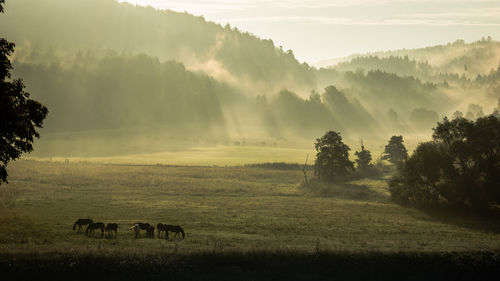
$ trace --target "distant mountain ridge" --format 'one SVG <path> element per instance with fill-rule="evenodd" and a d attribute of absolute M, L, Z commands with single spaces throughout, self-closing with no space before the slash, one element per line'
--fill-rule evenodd
<path fill-rule="evenodd" d="M 362 63 L 364 61 L 376 58 L 380 60 L 391 58 L 409 58 L 417 63 L 426 64 L 435 69 L 436 73 L 446 73 L 462 75 L 463 74 L 469 78 L 474 78 L 478 75 L 486 75 L 495 70 L 500 64 L 500 41 L 496 41 L 489 37 L 484 37 L 476 42 L 467 43 L 460 39 L 445 45 L 439 45 L 422 48 L 393 50 L 376 52 L 371 52 L 363 54 L 355 54 L 342 58 L 338 58 L 321 61 L 312 65 L 316 67 L 333 68 L 347 70 L 354 70 L 357 68 L 368 70 L 382 67 L 380 70 L 384 70 L 382 63 Z"/>

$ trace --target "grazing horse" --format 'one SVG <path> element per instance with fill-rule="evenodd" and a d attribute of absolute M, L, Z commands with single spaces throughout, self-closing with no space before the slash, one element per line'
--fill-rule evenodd
<path fill-rule="evenodd" d="M 97 223 L 90 223 L 85 232 L 87 236 L 91 234 L 93 234 L 94 230 L 99 229 L 101 230 L 101 238 L 104 234 L 104 232 L 105 228 L 104 223 L 100 222 L 95 222 Z"/>
<path fill-rule="evenodd" d="M 137 222 L 133 222 L 131 223 L 132 227 L 134 225 L 138 225 L 139 227 L 139 229 L 143 230 L 147 230 L 149 228 L 150 224 L 148 223 Z"/>
<path fill-rule="evenodd" d="M 160 223 L 158 223 L 157 226 L 158 238 L 161 238 L 162 236 L 162 232 L 163 234 L 163 236 L 166 232 L 166 230 L 165 226 L 167 225 Z"/>
<path fill-rule="evenodd" d="M 135 233 L 135 236 L 137 239 L 140 233 L 139 230 L 146 230 L 146 236 L 149 237 L 150 237 L 151 227 L 152 229 L 153 237 L 154 239 L 154 227 L 152 226 L 148 223 L 137 222 L 133 222 L 132 221 L 130 230 L 134 229 Z"/>
<path fill-rule="evenodd" d="M 154 238 L 154 228 L 155 230 L 154 226 L 149 226 L 146 230 L 146 237 L 150 238 Z"/>
<path fill-rule="evenodd" d="M 114 223 L 109 223 L 106 225 L 105 232 L 110 234 L 111 235 L 113 231 L 115 234 L 115 238 L 117 235 L 118 224 Z"/>
<path fill-rule="evenodd" d="M 79 219 L 74 223 L 73 227 L 73 231 L 77 230 L 76 229 L 77 224 L 79 228 L 78 231 L 79 233 L 82 229 L 82 226 L 87 225 L 93 223 L 93 220 L 91 219 Z"/>
<path fill-rule="evenodd" d="M 168 239 L 168 232 L 170 231 L 175 233 L 174 236 L 178 236 L 176 237 L 180 238 L 179 232 L 180 233 L 182 234 L 182 239 L 186 238 L 185 237 L 185 235 L 184 231 L 181 226 L 175 225 L 164 225 L 166 235 L 166 239 Z"/>

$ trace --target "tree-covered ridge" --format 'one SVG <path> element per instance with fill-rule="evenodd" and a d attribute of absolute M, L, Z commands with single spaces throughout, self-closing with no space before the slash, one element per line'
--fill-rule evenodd
<path fill-rule="evenodd" d="M 349 71 L 354 72 L 361 69 L 369 71 L 378 70 L 390 73 L 396 73 L 401 76 L 431 77 L 435 74 L 435 69 L 427 62 L 419 62 L 414 59 L 409 59 L 409 56 L 399 57 L 395 56 L 383 57 L 368 55 L 370 56 L 364 56 L 356 57 L 347 62 L 342 62 L 334 66 L 333 68 L 339 71 Z"/>
<path fill-rule="evenodd" d="M 130 130 L 140 128 L 146 137 L 152 132 L 164 131 L 182 138 L 225 140 L 248 138 L 274 138 L 273 142 L 294 139 L 309 140 L 329 130 L 340 131 L 346 139 L 371 138 L 385 139 L 388 134 L 416 134 L 427 131 L 441 118 L 455 113 L 469 116 L 490 113 L 498 100 L 498 76 L 495 70 L 476 76 L 444 72 L 432 62 L 451 48 L 459 49 L 470 44 L 455 42 L 447 48 L 430 47 L 427 62 L 411 55 L 394 54 L 356 58 L 335 68 L 314 69 L 297 61 L 292 51 L 285 51 L 270 40 L 265 40 L 227 25 L 222 26 L 188 14 L 123 4 L 110 0 L 69 1 L 57 0 L 8 0 L 8 12 L 0 21 L 0 31 L 10 35 L 18 45 L 12 58 L 17 76 L 25 77 L 29 91 L 52 110 L 44 130 L 51 133 L 86 132 L 100 130 Z M 495 50 L 497 42 L 486 39 L 476 45 Z M 454 52 L 455 58 L 463 57 L 463 52 Z M 478 66 L 484 58 L 477 53 Z"/>
<path fill-rule="evenodd" d="M 99 55 L 87 52 L 52 63 L 27 63 L 23 60 L 15 61 L 16 73 L 22 73 L 30 83 L 28 87 L 38 98 L 52 109 L 52 113 L 47 122 L 46 130 L 50 132 L 76 132 L 100 130 L 146 128 L 153 130 L 160 129 L 182 135 L 194 135 L 200 137 L 210 137 L 212 133 L 222 137 L 236 129 L 245 135 L 258 134 L 282 139 L 286 137 L 313 137 L 334 126 L 346 130 L 346 135 L 352 135 L 358 132 L 375 133 L 380 126 L 375 119 L 358 100 L 350 98 L 342 91 L 333 86 L 326 87 L 320 93 L 313 91 L 309 98 L 302 98 L 296 93 L 286 89 L 276 92 L 249 97 L 240 89 L 221 82 L 205 74 L 189 71 L 182 63 L 173 61 L 161 62 L 156 58 L 146 55 L 126 55 L 111 52 L 105 55 Z M 33 60 L 37 61 L 36 54 L 31 54 Z M 258 128 L 253 130 L 247 128 Z"/>
<path fill-rule="evenodd" d="M 224 27 L 199 17 L 184 13 L 158 10 L 151 7 L 140 7 L 125 3 L 119 3 L 113 0 L 89 0 L 85 1 L 67 0 L 17 0 L 7 2 L 8 12 L 0 21 L 0 31 L 19 44 L 28 44 L 38 48 L 49 48 L 56 52 L 75 52 L 89 50 L 114 50 L 120 52 L 145 53 L 151 56 L 158 57 L 160 61 L 173 60 L 181 61 L 190 69 L 203 71 L 219 79 L 240 84 L 259 84 L 262 89 L 278 89 L 283 87 L 296 88 L 314 88 L 315 78 L 308 65 L 299 63 L 295 58 L 292 51 L 287 51 L 275 46 L 271 40 L 263 40 L 253 35 L 228 26 Z"/>
<path fill-rule="evenodd" d="M 393 73 L 400 75 L 412 75 L 430 81 L 448 76 L 453 77 L 457 74 L 460 78 L 463 74 L 466 78 L 473 79 L 478 75 L 484 75 L 497 68 L 500 64 L 500 42 L 492 40 L 490 36 L 475 42 L 467 43 L 463 40 L 457 40 L 453 43 L 416 49 L 407 49 L 379 52 L 364 54 L 357 54 L 344 58 L 341 63 L 329 66 L 340 71 L 356 71 L 357 69 L 372 70 L 380 70 Z"/>
<path fill-rule="evenodd" d="M 192 132 L 208 133 L 213 126 L 224 127 L 222 104 L 231 102 L 235 97 L 233 89 L 205 75 L 197 74 L 187 71 L 181 63 L 170 61 L 161 63 L 158 59 L 143 55 L 130 56 L 111 54 L 101 58 L 91 55 L 83 57 L 76 63 L 64 66 L 58 63 L 46 64 L 34 64 L 16 63 L 16 72 L 22 73 L 30 83 L 28 88 L 33 90 L 38 98 L 54 110 L 47 122 L 46 130 L 56 132 L 93 130 L 106 129 L 126 129 L 142 127 L 151 128 L 162 126 L 171 130 L 181 129 L 187 133 Z"/>
<path fill-rule="evenodd" d="M 412 112 L 429 112 L 434 115 L 451 106 L 445 96 L 435 84 L 421 81 L 412 77 L 403 77 L 381 71 L 336 73 L 333 69 L 317 72 L 318 77 L 334 78 L 328 84 L 310 92 L 309 97 L 305 98 L 296 91 L 284 89 L 280 91 L 256 92 L 256 96 L 248 95 L 242 88 L 223 82 L 203 73 L 189 70 L 182 63 L 173 61 L 162 62 L 158 58 L 144 54 L 136 55 L 115 52 L 87 51 L 71 55 L 40 48 L 29 48 L 18 52 L 14 62 L 17 75 L 23 75 L 29 83 L 28 88 L 36 97 L 53 110 L 47 122 L 46 131 L 54 133 L 83 132 L 102 130 L 128 130 L 141 128 L 146 135 L 162 131 L 173 135 L 221 141 L 230 140 L 228 136 L 273 138 L 280 140 L 314 137 L 332 128 L 342 132 L 345 137 L 357 139 L 359 135 L 384 138 L 384 134 L 394 131 L 409 133 L 432 126 L 425 122 L 428 118 L 423 116 L 422 121 L 411 117 Z M 438 100 L 442 101 L 433 108 L 428 105 Z"/>

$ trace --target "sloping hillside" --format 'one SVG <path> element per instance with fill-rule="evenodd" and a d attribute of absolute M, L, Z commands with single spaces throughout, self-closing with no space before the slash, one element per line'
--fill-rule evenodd
<path fill-rule="evenodd" d="M 424 74 L 428 77 L 440 74 L 456 74 L 460 76 L 464 75 L 467 78 L 474 79 L 478 75 L 484 75 L 496 69 L 500 64 L 500 42 L 488 37 L 472 43 L 467 43 L 462 40 L 457 40 L 452 43 L 416 49 L 407 49 L 361 54 L 355 54 L 342 59 L 336 59 L 319 62 L 318 65 L 325 66 L 339 70 L 346 71 L 354 71 L 357 69 L 374 70 L 378 69 L 384 71 L 406 75 L 415 75 Z"/>
<path fill-rule="evenodd" d="M 119 3 L 114 0 L 16 0 L 7 2 L 5 7 L 6 13 L 0 17 L 0 33 L 20 46 L 27 45 L 34 49 L 49 48 L 56 51 L 68 53 L 90 50 L 112 50 L 136 54 L 145 53 L 162 61 L 175 60 L 183 62 L 189 70 L 205 72 L 215 78 L 236 85 L 250 92 L 254 90 L 278 90 L 284 87 L 301 90 L 314 87 L 314 76 L 309 70 L 309 66 L 298 62 L 291 51 L 285 51 L 280 47 L 276 47 L 271 40 L 263 40 L 228 26 L 224 27 L 189 14 L 170 11 L 162 11 L 149 7 L 134 6 L 126 3 Z"/>
<path fill-rule="evenodd" d="M 186 146 L 239 143 L 243 140 L 257 144 L 305 143 L 309 148 L 313 140 L 329 130 L 339 131 L 349 142 L 357 142 L 363 137 L 368 144 L 371 140 L 379 146 L 394 134 L 429 136 L 432 128 L 438 120 L 459 110 L 477 116 L 491 112 L 500 96 L 496 71 L 484 73 L 497 56 L 498 42 L 487 39 L 469 45 L 461 41 L 447 45 L 406 52 L 390 52 L 357 58 L 332 68 L 315 69 L 298 62 L 291 51 L 284 51 L 270 40 L 264 40 L 235 28 L 225 27 L 188 14 L 129 5 L 111 0 L 8 0 L 5 14 L 0 16 L 0 33 L 17 44 L 13 60 L 13 77 L 23 77 L 29 93 L 48 106 L 50 113 L 42 133 L 46 144 L 50 143 L 50 154 L 54 156 L 65 141 L 72 152 L 81 148 L 74 141 L 96 143 L 95 149 L 114 143 L 127 143 L 117 153 L 132 153 L 145 148 L 152 150 L 151 142 L 168 144 L 174 142 Z M 467 65 L 467 75 L 456 70 Z M 484 74 L 469 79 L 473 72 Z M 42 153 L 45 149 L 39 147 L 36 151 Z"/>

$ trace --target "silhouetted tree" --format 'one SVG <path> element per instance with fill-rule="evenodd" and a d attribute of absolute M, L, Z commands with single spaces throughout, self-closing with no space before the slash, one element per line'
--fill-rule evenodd
<path fill-rule="evenodd" d="M 441 162 L 441 156 L 438 152 L 438 146 L 435 142 L 421 143 L 415 150 L 411 157 L 407 161 L 403 162 L 399 169 L 397 174 L 390 179 L 389 183 L 389 187 L 392 197 L 398 202 L 404 204 L 423 204 L 424 201 L 427 205 L 437 203 L 439 195 L 436 191 L 436 185 L 440 178 L 439 169 L 436 169 L 436 164 Z"/>
<path fill-rule="evenodd" d="M 7 181 L 7 175 L 6 167 L 9 161 L 18 159 L 22 153 L 32 151 L 33 137 L 40 137 L 35 127 L 41 128 L 43 121 L 48 113 L 48 109 L 36 101 L 29 99 L 29 94 L 24 91 L 24 85 L 21 79 L 10 80 L 11 76 L 10 71 L 12 67 L 8 56 L 13 52 L 15 45 L 0 37 L 0 184 Z M 0 0 L 0 12 L 3 12 L 3 6 L 4 0 Z"/>
<path fill-rule="evenodd" d="M 371 160 L 372 160 L 371 153 L 368 149 L 367 151 L 362 143 L 361 145 L 361 151 L 356 151 L 355 154 L 357 157 L 356 161 L 355 159 L 357 165 L 357 169 L 361 170 L 365 170 L 369 168 Z"/>
<path fill-rule="evenodd" d="M 457 118 L 451 121 L 446 118 L 434 128 L 433 141 L 420 144 L 410 158 L 402 165 L 397 174 L 390 182 L 390 189 L 392 197 L 399 202 L 420 205 L 449 204 L 460 207 L 469 207 L 484 210 L 499 204 L 500 196 L 500 119 L 491 115 L 486 117 L 478 118 L 475 122 L 464 118 Z"/>
<path fill-rule="evenodd" d="M 321 138 L 316 140 L 315 147 L 317 152 L 314 166 L 314 170 L 319 179 L 323 179 L 331 182 L 335 181 L 337 177 L 346 175 L 354 171 L 354 166 L 353 162 L 349 160 L 349 154 L 350 148 L 342 142 L 342 139 L 339 132 L 329 131 Z"/>
<path fill-rule="evenodd" d="M 385 147 L 384 154 L 381 159 L 387 160 L 394 164 L 398 164 L 407 159 L 408 157 L 407 149 L 405 147 L 403 143 L 403 137 L 401 136 L 392 136 L 388 143 Z"/>

